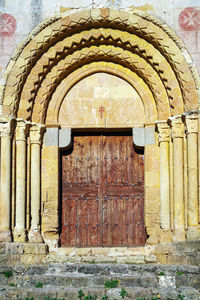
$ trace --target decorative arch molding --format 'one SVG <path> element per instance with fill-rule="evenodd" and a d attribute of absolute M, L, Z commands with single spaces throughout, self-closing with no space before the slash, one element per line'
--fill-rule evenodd
<path fill-rule="evenodd" d="M 143 79 L 147 86 L 154 96 L 159 116 L 159 119 L 163 119 L 166 114 L 166 108 L 168 101 L 167 95 L 163 85 L 159 77 L 156 72 L 154 72 L 150 66 L 146 64 L 146 61 L 137 56 L 122 50 L 120 48 L 114 47 L 101 46 L 97 47 L 96 46 L 89 49 L 83 49 L 83 51 L 79 51 L 75 52 L 73 56 L 68 56 L 66 60 L 61 60 L 58 65 L 53 68 L 52 72 L 49 72 L 39 90 L 35 99 L 35 105 L 39 104 L 41 108 L 40 115 L 41 116 L 39 122 L 44 123 L 45 121 L 45 117 L 48 104 L 56 88 L 65 77 L 69 75 L 71 71 L 76 69 L 85 64 L 95 61 L 110 61 L 116 64 L 121 65 L 129 69 Z M 29 116 L 25 116 L 26 120 L 30 118 L 30 113 Z M 28 107 L 27 112 L 31 111 Z"/>
<path fill-rule="evenodd" d="M 10 159 L 18 172 L 13 172 L 11 181 L 11 169 L 3 168 L 0 185 L 5 187 L 5 195 L 9 195 L 13 183 L 13 201 L 17 205 L 10 206 L 10 196 L 0 200 L 0 205 L 3 211 L 0 221 L 0 240 L 7 241 L 11 239 L 10 232 L 14 233 L 14 241 L 23 243 L 26 239 L 26 229 L 29 230 L 29 241 L 41 242 L 43 235 L 45 242 L 50 240 L 50 245 L 57 245 L 59 238 L 58 210 L 59 196 L 59 140 L 63 132 L 58 123 L 59 110 L 66 95 L 76 83 L 94 73 L 103 72 L 117 76 L 128 82 L 137 92 L 144 106 L 146 124 L 142 124 L 144 139 L 140 145 L 145 148 L 145 209 L 144 214 L 146 230 L 149 236 L 148 243 L 153 244 L 174 240 L 181 241 L 185 240 L 186 228 L 188 237 L 198 236 L 200 232 L 198 190 L 198 141 L 199 137 L 198 122 L 198 100 L 200 88 L 199 78 L 189 56 L 180 40 L 170 29 L 155 18 L 138 11 L 128 12 L 105 9 L 93 9 L 76 13 L 69 16 L 64 15 L 51 19 L 37 27 L 18 48 L 12 57 L 6 71 L 0 97 L 0 104 L 8 108 L 10 116 L 0 121 L 1 149 L 1 165 L 12 166 Z M 20 212 L 25 205 L 31 201 L 31 213 Z M 153 142 L 148 142 L 149 132 L 153 132 Z M 155 122 L 156 120 L 158 134 L 155 136 Z M 40 203 L 45 211 L 40 215 Z M 13 144 L 13 155 L 11 155 L 11 140 Z M 31 195 L 30 200 L 26 198 L 26 194 Z M 43 124 L 47 125 L 44 140 L 43 135 L 46 128 Z M 11 222 L 10 216 L 17 220 Z M 32 227 L 25 228 L 30 222 Z M 26 165 L 29 169 L 26 175 Z M 6 222 L 7 228 L 3 227 Z M 27 152 L 27 141 L 29 145 Z"/>
<path fill-rule="evenodd" d="M 13 116 L 22 116 L 27 120 L 31 120 L 33 108 L 41 96 L 47 99 L 40 120 L 44 123 L 48 103 L 57 87 L 65 76 L 79 67 L 78 60 L 87 63 L 92 61 L 110 61 L 123 66 L 126 62 L 126 67 L 134 73 L 138 74 L 146 82 L 156 101 L 159 119 L 163 118 L 159 104 L 163 102 L 170 106 L 170 116 L 176 115 L 188 110 L 198 109 L 198 96 L 199 80 L 197 76 L 193 77 L 195 69 L 189 65 L 185 58 L 189 55 L 183 50 L 184 46 L 166 25 L 162 25 L 157 19 L 137 11 L 132 13 L 107 9 L 94 9 L 76 13 L 69 16 L 62 16 L 52 19 L 35 29 L 13 56 L 5 74 L 6 83 L 2 90 L 1 100 L 2 104 L 9 107 Z M 65 60 L 69 61 L 66 69 Z M 58 76 L 59 80 L 55 80 Z"/>
<path fill-rule="evenodd" d="M 128 69 L 119 65 L 113 63 L 105 62 L 100 62 L 95 62 L 85 65 L 71 73 L 70 75 L 66 77 L 56 89 L 49 104 L 45 121 L 47 125 L 54 125 L 58 124 L 58 120 L 59 112 L 60 108 L 65 97 L 72 87 L 80 81 L 85 78 L 91 75 L 99 72 L 103 72 L 120 77 L 129 83 L 137 92 L 143 104 L 145 111 L 146 123 L 153 123 L 158 119 L 156 105 L 154 98 L 152 94 L 145 83 L 137 74 L 133 73 Z M 40 109 L 40 105 L 34 106 L 33 115 L 33 120 L 38 123 L 38 110 Z M 167 116 L 169 113 L 169 107 L 166 107 L 165 112 Z"/>

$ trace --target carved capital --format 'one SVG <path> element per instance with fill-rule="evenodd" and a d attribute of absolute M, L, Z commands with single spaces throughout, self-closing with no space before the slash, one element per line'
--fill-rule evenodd
<path fill-rule="evenodd" d="M 170 128 L 167 122 L 168 121 L 160 121 L 156 122 L 156 123 L 159 135 L 159 143 L 164 142 L 169 142 L 169 130 Z"/>
<path fill-rule="evenodd" d="M 7 136 L 12 136 L 12 135 L 14 131 L 15 123 L 15 119 L 11 118 L 10 117 L 1 115 L 0 118 L 0 137 Z"/>
<path fill-rule="evenodd" d="M 198 131 L 198 114 L 196 113 L 188 115 L 183 115 L 184 120 L 186 127 L 186 134 L 196 133 L 197 135 Z"/>
<path fill-rule="evenodd" d="M 32 124 L 32 125 L 30 129 L 30 143 L 33 144 L 41 144 L 42 142 L 43 135 L 45 130 L 45 126 L 41 124 Z"/>
<path fill-rule="evenodd" d="M 181 116 L 177 116 L 179 117 L 173 117 L 169 119 L 170 121 L 171 128 L 172 132 L 172 138 L 183 138 L 184 134 L 185 128 L 184 124 L 183 124 Z"/>
<path fill-rule="evenodd" d="M 22 119 L 17 119 L 16 134 L 16 141 L 24 141 L 24 142 L 26 141 L 26 137 L 30 126 L 30 122 L 28 122 Z"/>

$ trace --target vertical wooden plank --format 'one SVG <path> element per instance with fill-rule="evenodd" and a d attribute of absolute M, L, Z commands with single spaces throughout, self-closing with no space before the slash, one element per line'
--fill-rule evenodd
<path fill-rule="evenodd" d="M 76 201 L 73 199 L 74 200 L 68 199 L 64 201 L 63 206 L 63 226 L 62 241 L 65 245 L 66 242 L 68 246 L 76 246 L 76 240 L 77 240 L 75 223 L 74 220 L 76 220 Z"/>
<path fill-rule="evenodd" d="M 98 200 L 90 199 L 88 201 L 88 245 L 95 246 L 99 246 L 103 243 L 101 243 L 100 229 L 100 219 L 99 206 L 99 202 Z"/>
<path fill-rule="evenodd" d="M 130 196 L 129 195 L 127 202 L 127 224 L 128 238 L 127 245 L 131 245 L 134 244 L 134 227 L 135 229 L 134 224 L 134 198 Z"/>
<path fill-rule="evenodd" d="M 108 245 L 108 217 L 109 209 L 108 205 L 108 201 L 105 197 L 103 198 L 102 209 L 103 214 L 102 218 L 103 216 L 102 227 L 102 235 L 103 245 L 106 246 Z"/>
<path fill-rule="evenodd" d="M 115 246 L 119 244 L 119 240 L 120 236 L 118 230 L 119 227 L 118 226 L 120 217 L 120 213 L 119 200 L 117 197 L 112 197 L 112 203 L 109 203 L 110 218 L 109 223 L 109 228 L 110 242 L 109 240 L 110 245 L 111 245 Z"/>
<path fill-rule="evenodd" d="M 143 186 L 144 176 L 144 164 L 142 155 L 135 152 L 134 150 L 131 136 L 106 136 L 102 137 L 98 136 L 74 136 L 74 148 L 71 154 L 66 157 L 67 159 L 63 161 L 63 168 L 67 168 L 63 172 L 62 176 L 63 184 L 63 196 L 65 189 L 74 195 L 65 205 L 63 200 L 63 209 L 69 211 L 63 218 L 67 218 L 69 225 L 64 226 L 62 236 L 66 234 L 64 245 L 73 245 L 77 240 L 77 246 L 81 247 L 88 246 L 98 246 L 103 244 L 105 246 L 130 246 L 144 243 L 146 239 L 143 222 L 144 198 L 142 193 L 139 201 L 133 187 L 138 185 Z M 96 190 L 96 196 L 90 197 L 86 189 L 88 187 L 88 192 Z M 74 198 L 77 198 L 76 205 L 74 203 Z M 84 188 L 84 194 L 81 193 Z M 76 216 L 73 215 L 76 210 Z"/>
<path fill-rule="evenodd" d="M 82 198 L 77 201 L 77 243 L 78 247 L 82 247 L 87 246 L 87 209 L 87 200 Z"/>

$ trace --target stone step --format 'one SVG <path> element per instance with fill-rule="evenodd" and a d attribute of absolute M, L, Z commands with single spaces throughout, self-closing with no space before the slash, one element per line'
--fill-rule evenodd
<path fill-rule="evenodd" d="M 158 264 L 150 265 L 146 264 L 140 265 L 118 264 L 102 264 L 74 263 L 52 263 L 54 264 L 38 265 L 32 265 L 34 264 L 27 265 L 5 266 L 6 265 L 1 266 L 0 270 L 0 274 L 7 270 L 12 270 L 13 274 L 19 275 L 20 274 L 28 275 L 61 274 L 68 274 L 105 275 L 109 276 L 115 274 L 135 274 L 136 272 L 142 274 L 150 273 L 159 276 L 160 273 L 164 273 L 166 275 L 177 275 L 181 272 L 181 275 L 186 274 L 190 275 L 194 274 L 200 274 L 200 266 L 194 266 L 172 265 L 164 265 Z"/>
<path fill-rule="evenodd" d="M 120 287 L 145 287 L 143 288 L 151 287 L 155 287 L 159 286 L 159 278 L 150 274 L 145 274 L 141 276 L 138 272 L 137 274 L 126 276 L 128 275 L 115 276 L 117 275 L 110 276 L 82 275 L 78 274 L 64 275 L 50 275 L 14 276 L 10 279 L 6 280 L 1 276 L 0 280 L 1 284 L 9 284 L 13 283 L 17 285 L 28 287 L 29 286 L 35 286 L 39 281 L 44 286 L 54 286 L 78 288 L 79 287 L 89 287 L 93 288 L 97 287 L 104 288 L 104 286 L 107 281 L 116 280 L 119 282 L 118 285 Z"/>
<path fill-rule="evenodd" d="M 80 290 L 79 288 L 62 287 L 62 289 L 59 287 L 45 287 L 41 288 L 29 287 L 14 287 L 0 286 L 0 300 L 15 299 L 24 299 L 22 300 L 34 298 L 34 300 L 38 299 L 49 299 L 48 298 L 53 299 L 78 300 L 78 294 Z M 150 299 L 173 300 L 182 300 L 180 299 L 189 300 L 200 300 L 200 294 L 197 289 L 185 287 L 184 286 L 177 289 L 169 288 L 143 288 L 139 287 L 133 288 L 125 288 L 127 295 L 125 299 L 133 300 Z M 96 299 L 99 300 L 103 298 L 106 294 L 109 300 L 123 300 L 120 294 L 121 290 L 120 288 L 115 288 L 107 290 L 100 288 L 83 288 L 82 291 L 85 296 L 91 295 L 92 296 L 96 296 Z M 182 298 L 178 296 L 182 296 Z"/>
<path fill-rule="evenodd" d="M 56 263 L 58 264 L 41 265 L 17 266 L 11 267 L 1 266 L 0 273 L 0 299 L 13 299 L 31 297 L 42 299 L 46 296 L 59 299 L 66 298 L 69 300 L 78 299 L 78 290 L 82 288 L 86 295 L 89 292 L 98 295 L 98 299 L 102 299 L 106 290 L 109 300 L 118 299 L 123 299 L 118 295 L 122 288 L 126 290 L 129 296 L 125 299 L 143 299 L 141 298 L 151 299 L 153 296 L 160 295 L 162 299 L 178 299 L 178 294 L 185 295 L 184 300 L 200 300 L 200 267 L 190 266 L 145 265 L 105 264 L 90 264 Z M 118 280 L 119 283 L 115 289 L 105 289 L 105 283 L 112 280 Z"/>

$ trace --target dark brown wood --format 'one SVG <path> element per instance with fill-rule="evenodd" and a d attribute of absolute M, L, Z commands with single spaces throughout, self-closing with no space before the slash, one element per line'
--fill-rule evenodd
<path fill-rule="evenodd" d="M 74 135 L 73 150 L 69 155 L 63 154 L 62 157 L 62 222 L 61 245 L 66 246 L 86 247 L 89 246 L 124 246 L 143 245 L 146 241 L 146 235 L 144 225 L 144 159 L 143 154 L 137 153 L 134 148 L 131 136 L 106 135 L 82 136 Z"/>

